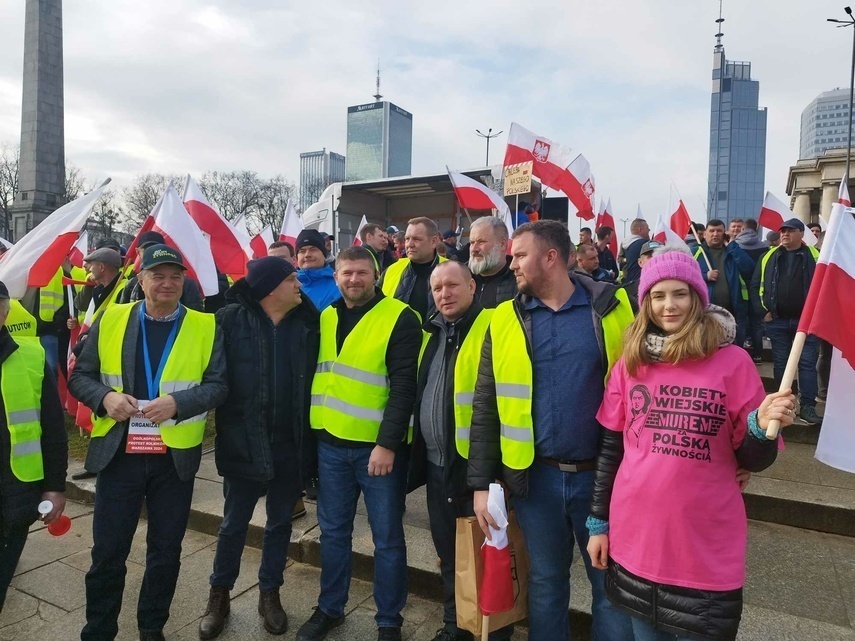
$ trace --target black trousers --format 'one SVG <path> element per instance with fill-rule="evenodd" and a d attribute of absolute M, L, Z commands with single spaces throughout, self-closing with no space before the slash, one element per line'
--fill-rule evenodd
<path fill-rule="evenodd" d="M 0 524 L 0 612 L 2 612 L 8 589 L 27 539 L 28 527 L 7 527 Z"/>
<path fill-rule="evenodd" d="M 443 585 L 443 619 L 445 629 L 458 633 L 455 599 L 455 559 L 456 521 L 459 516 L 463 516 L 458 503 L 454 501 L 449 502 L 449 493 L 446 488 L 443 468 L 427 462 L 426 472 L 427 502 L 431 534 L 440 562 L 440 568 Z M 490 641 L 508 641 L 513 633 L 513 626 L 509 626 L 493 632 L 489 636 Z"/>
<path fill-rule="evenodd" d="M 86 624 L 81 634 L 82 641 L 110 641 L 118 634 L 118 616 L 121 608 L 126 572 L 126 563 L 144 502 L 147 510 L 146 566 L 138 601 L 137 618 L 139 630 L 162 630 L 167 620 L 179 573 L 181 545 L 187 526 L 193 490 L 193 480 L 181 481 L 177 475 L 171 454 L 125 454 L 122 447 L 109 465 L 98 474 L 93 524 L 92 566 L 86 576 Z"/>

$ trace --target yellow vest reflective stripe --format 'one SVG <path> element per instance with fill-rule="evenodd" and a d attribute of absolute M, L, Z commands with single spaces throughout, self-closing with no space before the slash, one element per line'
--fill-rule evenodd
<path fill-rule="evenodd" d="M 5 325 L 10 334 L 16 337 L 25 336 L 36 337 L 36 318 L 26 310 L 20 301 L 12 299 L 10 302 L 10 311 L 6 320 Z"/>
<path fill-rule="evenodd" d="M 494 310 L 490 309 L 484 309 L 479 314 L 470 328 L 465 339 L 458 352 L 455 364 L 453 384 L 454 399 L 455 439 L 456 450 L 461 457 L 468 458 L 470 441 L 470 431 L 473 409 L 473 400 L 483 344 Z M 439 350 L 443 347 L 440 343 Z"/>
<path fill-rule="evenodd" d="M 365 314 L 344 341 L 341 351 L 337 353 L 338 310 L 331 306 L 321 313 L 321 332 L 318 362 L 311 390 L 310 424 L 312 429 L 322 429 L 339 438 L 354 441 L 371 443 L 376 442 L 389 395 L 389 386 L 386 356 L 390 336 L 399 317 L 408 308 L 405 304 L 391 297 L 385 297 Z M 409 429 L 407 442 L 411 442 L 413 431 Z"/>
<path fill-rule="evenodd" d="M 765 283 L 766 267 L 770 258 L 775 252 L 779 250 L 781 246 L 775 246 L 777 247 L 772 247 L 761 257 L 761 266 L 759 290 L 759 296 L 761 305 L 766 311 L 770 311 L 766 306 L 764 298 L 765 290 Z M 818 260 L 819 256 L 819 252 L 815 247 L 807 246 L 809 251 L 815 260 Z"/>
<path fill-rule="evenodd" d="M 382 290 L 385 296 L 393 298 L 403 278 L 403 275 L 406 269 L 410 264 L 410 259 L 406 258 L 402 258 L 389 266 L 384 273 L 383 279 Z M 445 262 L 448 259 L 439 255 L 439 263 Z"/>
<path fill-rule="evenodd" d="M 500 423 L 500 441 L 503 464 L 513 469 L 521 470 L 530 467 L 535 457 L 532 403 L 533 368 L 523 327 L 512 301 L 506 301 L 496 308 L 490 327 L 494 376 Z M 633 322 L 634 316 L 626 292 L 620 288 L 615 291 L 615 298 L 620 302 L 614 309 L 600 319 L 607 362 L 605 380 L 622 354 L 624 331 Z"/>
<path fill-rule="evenodd" d="M 189 389 L 199 385 L 208 366 L 214 342 L 216 327 L 214 316 L 186 309 L 173 348 L 165 364 L 159 391 L 159 396 Z M 146 303 L 113 304 L 103 313 L 99 330 L 98 345 L 102 383 L 123 394 L 122 352 L 125 334 L 132 313 L 138 313 L 138 306 Z M 172 419 L 160 425 L 163 442 L 169 447 L 177 449 L 187 449 L 199 445 L 203 438 L 207 411 L 177 423 Z M 93 414 L 93 438 L 104 437 L 115 424 L 108 416 L 98 417 Z"/>
<path fill-rule="evenodd" d="M 48 322 L 52 322 L 56 313 L 64 303 L 64 291 L 62 283 L 63 272 L 61 267 L 47 285 L 39 289 L 39 318 L 43 321 Z"/>
<path fill-rule="evenodd" d="M 42 386 L 45 366 L 45 353 L 37 338 L 23 337 L 15 337 L 18 348 L 3 362 L 0 383 L 8 428 L 11 441 L 10 462 L 11 470 L 17 479 L 24 482 L 38 481 L 44 479 L 44 471 L 41 446 L 41 426 L 40 419 Z"/>

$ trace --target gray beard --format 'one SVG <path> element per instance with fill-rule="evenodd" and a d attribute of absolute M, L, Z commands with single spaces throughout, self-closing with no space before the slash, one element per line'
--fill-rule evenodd
<path fill-rule="evenodd" d="M 470 257 L 469 264 L 469 268 L 473 275 L 478 275 L 492 271 L 501 265 L 504 256 L 501 252 L 501 248 L 497 246 L 481 259 Z"/>

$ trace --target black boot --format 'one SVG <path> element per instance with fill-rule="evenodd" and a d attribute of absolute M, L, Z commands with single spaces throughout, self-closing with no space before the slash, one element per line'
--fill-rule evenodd
<path fill-rule="evenodd" d="M 209 598 L 206 610 L 199 624 L 199 638 L 203 640 L 210 640 L 216 638 L 223 631 L 225 624 L 230 612 L 230 601 L 229 590 L 222 586 L 212 586 L 210 590 Z"/>
<path fill-rule="evenodd" d="M 268 591 L 260 591 L 259 597 L 258 612 L 263 618 L 264 627 L 270 634 L 277 635 L 283 634 L 287 631 L 288 625 L 287 615 L 281 605 L 278 587 Z"/>
<path fill-rule="evenodd" d="M 344 616 L 337 618 L 332 617 L 328 615 L 319 608 L 316 607 L 314 613 L 310 618 L 300 629 L 297 634 L 297 641 L 322 641 L 331 630 L 341 625 L 344 621 Z"/>

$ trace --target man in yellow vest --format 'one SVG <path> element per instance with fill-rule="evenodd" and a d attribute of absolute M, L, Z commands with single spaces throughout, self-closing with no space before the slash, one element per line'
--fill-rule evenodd
<path fill-rule="evenodd" d="M 478 286 L 467 266 L 456 261 L 446 261 L 435 268 L 429 281 L 437 311 L 424 326 L 426 333 L 419 369 L 417 400 L 414 410 L 414 436 L 408 480 L 408 491 L 427 485 L 427 504 L 431 534 L 439 558 L 444 598 L 443 627 L 432 641 L 472 641 L 472 634 L 458 628 L 455 601 L 455 562 L 456 518 L 473 516 L 472 491 L 467 488 L 466 478 L 473 396 L 483 344 L 493 311 L 485 309 L 475 301 Z M 508 627 L 490 634 L 491 641 L 505 641 L 511 637 L 514 628 Z"/>
<path fill-rule="evenodd" d="M 437 246 L 441 241 L 439 229 L 435 221 L 426 217 L 419 217 L 409 220 L 405 238 L 406 256 L 389 266 L 383 273 L 381 280 L 381 289 L 386 296 L 393 297 L 406 303 L 418 314 L 421 320 L 427 319 L 435 310 L 433 299 L 429 292 L 429 280 L 434 267 L 445 260 L 437 254 Z"/>
<path fill-rule="evenodd" d="M 311 389 L 310 425 L 318 441 L 319 494 L 318 516 L 321 533 L 321 590 L 316 611 L 297 633 L 297 641 L 321 641 L 330 630 L 343 622 L 349 587 L 352 562 L 351 538 L 358 497 L 363 494 L 374 541 L 374 592 L 379 640 L 396 641 L 401 639 L 402 612 L 407 600 L 407 564 L 403 524 L 410 421 L 416 394 L 417 363 L 422 334 L 417 317 L 405 304 L 378 291 L 375 286 L 376 272 L 373 258 L 366 248 L 352 246 L 337 256 L 335 276 L 342 298 L 322 311 L 318 362 Z"/>
<path fill-rule="evenodd" d="M 49 524 L 59 518 L 65 507 L 65 481 L 68 451 L 62 410 L 53 373 L 46 366 L 45 352 L 36 337 L 12 337 L 5 326 L 10 307 L 9 293 L 4 283 L 0 282 L 0 611 L 2 611 L 7 591 L 26 541 L 29 528 L 39 517 L 40 503 L 45 502 L 44 523 Z"/>
<path fill-rule="evenodd" d="M 65 327 L 68 316 L 67 304 L 64 304 L 64 293 L 62 283 L 63 271 L 59 267 L 46 286 L 37 288 L 29 288 L 21 301 L 27 311 L 35 317 L 37 322 L 36 331 L 42 345 L 45 349 L 45 353 L 49 367 L 55 372 L 58 366 L 59 346 L 59 332 Z"/>
<path fill-rule="evenodd" d="M 489 537 L 487 503 L 489 484 L 501 478 L 515 499 L 515 509 L 531 560 L 529 594 L 530 641 L 570 641 L 569 621 L 570 577 L 574 539 L 579 547 L 592 588 L 593 638 L 620 641 L 633 639 L 629 617 L 613 608 L 605 596 L 605 572 L 593 569 L 586 548 L 589 536 L 585 525 L 589 512 L 601 429 L 595 417 L 603 398 L 606 377 L 622 353 L 622 335 L 634 318 L 627 293 L 615 284 L 595 281 L 586 275 L 566 272 L 571 243 L 566 227 L 556 221 L 547 220 L 520 225 L 513 234 L 512 263 L 520 294 L 496 308 L 485 341 L 474 395 L 470 437 L 468 484 L 474 491 L 474 510 L 482 528 Z"/>
<path fill-rule="evenodd" d="M 152 245 L 144 251 L 139 280 L 146 298 L 140 303 L 109 306 L 91 330 L 68 383 L 71 393 L 93 412 L 93 428 L 85 468 L 98 474 L 93 525 L 92 566 L 86 577 L 86 625 L 81 634 L 82 641 L 115 639 L 124 583 L 125 565 L 144 502 L 147 510 L 147 561 L 136 615 L 141 641 L 161 641 L 180 568 L 181 543 L 187 526 L 195 476 L 201 457 L 201 445 L 208 412 L 222 403 L 227 395 L 223 341 L 213 316 L 189 310 L 179 303 L 185 276 L 182 254 L 167 245 Z"/>
<path fill-rule="evenodd" d="M 12 336 L 28 336 L 35 337 L 37 321 L 35 317 L 26 310 L 22 304 L 17 300 L 13 299 L 9 301 L 9 308 L 4 323 L 6 328 Z"/>

